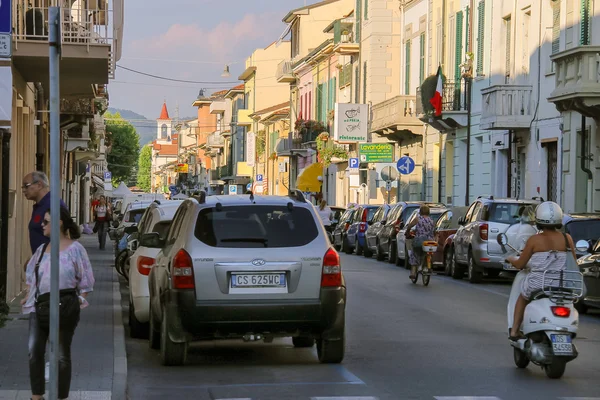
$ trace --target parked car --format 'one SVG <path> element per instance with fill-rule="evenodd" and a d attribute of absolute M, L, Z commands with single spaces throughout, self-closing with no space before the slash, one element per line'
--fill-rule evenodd
<path fill-rule="evenodd" d="M 344 250 L 343 247 L 346 240 L 346 233 L 351 223 L 351 221 L 357 210 L 356 208 L 352 208 L 345 211 L 340 218 L 338 223 L 333 231 L 333 241 L 334 247 L 337 251 Z"/>
<path fill-rule="evenodd" d="M 407 220 L 410 215 L 414 210 L 419 208 L 422 204 L 426 204 L 431 208 L 436 208 L 445 207 L 445 204 L 419 201 L 412 201 L 404 202 L 405 201 L 394 204 L 388 213 L 385 222 L 382 221 L 383 226 L 376 238 L 375 250 L 378 260 L 382 260 L 387 256 L 390 263 L 396 263 L 397 250 L 396 237 L 399 231 L 404 227 Z"/>
<path fill-rule="evenodd" d="M 505 255 L 502 247 L 496 240 L 498 234 L 505 233 L 510 226 L 519 222 L 523 213 L 532 214 L 537 206 L 541 202 L 540 199 L 525 199 L 495 198 L 491 196 L 479 196 L 470 206 L 465 216 L 458 221 L 460 225 L 453 239 L 452 251 L 453 259 L 451 270 L 452 277 L 456 279 L 462 279 L 466 270 L 468 278 L 471 283 L 478 283 L 482 281 L 484 274 L 490 277 L 496 277 L 502 272 Z"/>
<path fill-rule="evenodd" d="M 295 347 L 311 347 L 317 342 L 318 360 L 323 363 L 340 363 L 344 357 L 346 288 L 338 253 L 332 248 L 315 208 L 306 200 L 300 191 L 292 191 L 289 197 L 241 195 L 237 196 L 201 196 L 185 200 L 178 209 L 165 239 L 161 239 L 157 232 L 141 235 L 140 246 L 161 249 L 149 276 L 150 303 L 149 322 L 149 340 L 151 348 L 160 348 L 161 362 L 166 365 L 179 365 L 185 363 L 188 345 L 192 340 L 235 339 L 272 341 L 275 337 L 291 337 Z"/>
<path fill-rule="evenodd" d="M 450 277 L 450 271 L 452 256 L 450 252 L 452 251 L 452 244 L 454 236 L 459 226 L 458 221 L 465 216 L 468 209 L 468 207 L 454 207 L 446 211 L 437 221 L 434 230 L 434 238 L 438 245 L 437 251 L 433 257 L 433 267 L 436 269 L 443 268 L 446 275 Z"/>
<path fill-rule="evenodd" d="M 565 214 L 563 218 L 563 231 L 571 235 L 575 244 L 579 240 L 588 241 L 590 249 L 594 246 L 600 237 L 600 214 L 596 213 L 573 213 L 571 214 Z M 581 252 L 577 250 L 576 252 L 578 257 L 582 257 L 590 253 L 586 252 Z"/>
<path fill-rule="evenodd" d="M 580 313 L 586 313 L 589 308 L 600 309 L 600 239 L 589 250 L 588 254 L 578 259 L 578 265 L 584 277 L 584 281 L 587 291 L 584 297 L 579 300 L 575 305 L 575 306 Z"/>
<path fill-rule="evenodd" d="M 154 203 L 147 208 L 137 227 L 137 231 L 130 236 L 134 239 L 129 240 L 129 266 L 128 270 L 129 282 L 129 319 L 130 337 L 135 338 L 146 338 L 148 334 L 149 297 L 148 276 L 156 261 L 156 257 L 160 249 L 147 247 L 139 245 L 139 236 L 153 232 L 158 234 L 160 238 L 164 239 L 176 211 L 183 201 L 173 200 Z"/>
<path fill-rule="evenodd" d="M 405 236 L 406 230 L 406 226 L 412 223 L 414 219 L 418 218 L 419 214 L 419 208 L 415 208 L 407 220 L 405 226 L 401 229 L 397 235 L 396 239 L 397 245 L 397 251 L 395 263 L 399 267 L 402 263 L 406 268 L 410 268 L 407 261 L 409 252 L 407 251 L 411 250 L 411 240 L 406 240 Z M 446 208 L 430 208 L 430 216 L 435 224 L 438 220 L 447 210 Z"/>
<path fill-rule="evenodd" d="M 346 234 L 347 239 L 345 251 L 348 255 L 355 249 L 357 255 L 362 255 L 365 244 L 365 233 L 372 221 L 373 217 L 380 205 L 360 205 L 354 215 Z"/>
<path fill-rule="evenodd" d="M 377 236 L 383 227 L 389 211 L 392 207 L 386 203 L 378 208 L 374 215 L 372 220 L 365 234 L 365 244 L 363 252 L 364 256 L 370 259 L 376 250 Z"/>

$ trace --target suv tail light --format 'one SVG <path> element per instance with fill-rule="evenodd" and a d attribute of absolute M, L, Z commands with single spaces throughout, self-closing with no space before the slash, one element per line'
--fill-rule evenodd
<path fill-rule="evenodd" d="M 367 230 L 367 226 L 366 222 L 361 222 L 359 226 L 359 232 L 361 232 L 361 233 L 366 231 Z"/>
<path fill-rule="evenodd" d="M 402 222 L 399 218 L 395 223 L 394 226 L 395 232 L 396 234 L 400 232 L 402 226 Z"/>
<path fill-rule="evenodd" d="M 186 251 L 182 249 L 174 257 L 172 264 L 172 273 L 173 287 L 176 289 L 193 289 L 195 286 L 193 268 L 193 262 L 190 256 Z"/>
<path fill-rule="evenodd" d="M 342 275 L 341 271 L 340 258 L 338 253 L 331 247 L 326 253 L 323 260 L 322 278 L 321 283 L 321 287 L 337 287 L 342 286 Z"/>
<path fill-rule="evenodd" d="M 481 223 L 479 227 L 479 233 L 481 240 L 488 240 L 488 230 L 489 228 L 487 223 Z"/>
<path fill-rule="evenodd" d="M 346 222 L 344 227 L 344 231 L 347 231 L 349 228 L 351 224 L 348 222 Z"/>
<path fill-rule="evenodd" d="M 137 268 L 140 274 L 146 276 L 150 273 L 152 266 L 155 262 L 155 259 L 150 257 L 140 256 L 137 261 Z"/>
<path fill-rule="evenodd" d="M 552 313 L 557 317 L 567 318 L 570 316 L 570 312 L 571 312 L 570 308 L 562 306 L 551 306 Z"/>

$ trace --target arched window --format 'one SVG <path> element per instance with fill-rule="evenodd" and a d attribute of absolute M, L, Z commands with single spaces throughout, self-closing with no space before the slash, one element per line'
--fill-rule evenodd
<path fill-rule="evenodd" d="M 163 124 L 161 127 L 161 139 L 167 139 L 168 128 L 166 124 Z"/>

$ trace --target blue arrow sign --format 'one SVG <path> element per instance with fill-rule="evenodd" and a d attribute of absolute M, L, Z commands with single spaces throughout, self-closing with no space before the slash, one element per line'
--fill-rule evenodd
<path fill-rule="evenodd" d="M 11 19 L 12 19 L 11 0 L 0 0 L 0 34 L 11 34 L 12 30 L 12 26 Z"/>
<path fill-rule="evenodd" d="M 349 169 L 358 169 L 359 167 L 359 158 L 350 158 L 349 161 Z"/>
<path fill-rule="evenodd" d="M 410 157 L 406 156 L 403 156 L 398 160 L 397 165 L 398 172 L 403 175 L 407 175 L 412 173 L 413 172 L 415 168 L 415 164 L 414 160 Z"/>
<path fill-rule="evenodd" d="M 248 183 L 246 186 L 246 190 L 250 191 L 252 188 L 252 183 Z"/>

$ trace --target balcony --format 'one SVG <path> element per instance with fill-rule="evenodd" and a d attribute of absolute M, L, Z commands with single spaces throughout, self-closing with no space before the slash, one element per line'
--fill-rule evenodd
<path fill-rule="evenodd" d="M 574 111 L 588 117 L 597 118 L 600 113 L 600 67 L 599 60 L 600 46 L 580 46 L 551 55 L 551 59 L 555 64 L 555 77 L 556 81 L 555 88 L 547 100 L 553 103 L 560 112 Z"/>
<path fill-rule="evenodd" d="M 411 96 L 401 95 L 377 104 L 373 106 L 373 118 L 371 127 L 371 131 L 380 134 L 389 134 L 401 132 L 409 132 L 421 135 L 423 134 L 423 124 L 416 116 L 416 96 Z"/>
<path fill-rule="evenodd" d="M 480 128 L 484 130 L 503 130 L 529 128 L 533 115 L 532 92 L 532 86 L 526 85 L 495 85 L 481 90 L 483 99 L 482 108 L 482 114 L 480 122 Z"/>
<path fill-rule="evenodd" d="M 433 107 L 428 104 L 424 107 L 423 102 L 428 100 L 423 99 L 420 88 L 417 89 L 416 102 L 416 112 L 417 118 L 438 130 L 443 131 L 454 130 L 458 128 L 463 128 L 467 126 L 467 112 L 465 82 L 462 80 L 456 82 L 448 80 L 443 84 L 442 103 L 442 114 L 439 116 L 434 116 Z"/>
<path fill-rule="evenodd" d="M 217 168 L 218 174 L 218 179 L 220 179 L 226 177 L 232 176 L 233 173 L 231 168 L 229 165 L 225 165 Z"/>
<path fill-rule="evenodd" d="M 308 149 L 303 147 L 303 139 L 300 137 L 294 137 L 290 140 L 289 138 L 279 138 L 276 144 L 275 150 L 278 157 L 285 156 L 289 156 L 300 155 L 304 156 L 308 154 Z"/>
<path fill-rule="evenodd" d="M 240 126 L 250 126 L 254 123 L 251 117 L 250 118 L 251 110 L 245 109 L 240 109 L 238 110 L 237 121 L 237 125 Z"/>
<path fill-rule="evenodd" d="M 61 94 L 64 98 L 75 94 L 80 97 L 85 87 L 89 87 L 89 97 L 93 97 L 92 84 L 107 84 L 110 78 L 114 77 L 115 63 L 120 57 L 120 47 L 123 23 L 122 0 L 114 0 L 115 10 L 108 9 L 108 0 L 94 2 L 95 7 L 81 8 L 61 8 L 60 19 L 61 23 L 60 28 L 62 52 L 60 64 Z M 30 6 L 31 0 L 13 0 L 12 5 L 13 29 L 13 61 L 15 66 L 26 81 L 48 83 L 49 77 L 48 65 L 49 61 L 48 38 L 48 1 L 42 1 L 42 6 L 38 7 Z"/>
<path fill-rule="evenodd" d="M 215 132 L 209 135 L 208 136 L 207 141 L 206 143 L 207 147 L 216 148 L 220 148 L 224 147 L 225 142 L 225 138 L 219 133 Z"/>
<path fill-rule="evenodd" d="M 291 83 L 296 81 L 296 78 L 293 72 L 293 65 L 291 60 L 284 60 L 278 64 L 276 72 L 276 79 L 278 83 Z"/>
<path fill-rule="evenodd" d="M 213 114 L 219 114 L 224 113 L 227 109 L 227 101 L 224 99 L 220 100 L 215 100 L 211 102 L 210 107 L 210 113 Z"/>
<path fill-rule="evenodd" d="M 351 18 L 344 18 L 346 19 L 341 19 L 334 22 L 333 30 L 334 34 L 334 52 L 340 55 L 354 55 L 359 53 L 360 49 L 360 45 L 356 41 L 354 32 L 355 20 Z"/>

